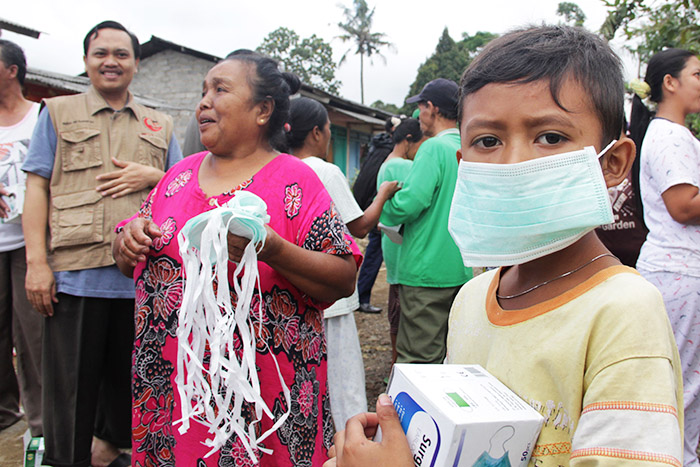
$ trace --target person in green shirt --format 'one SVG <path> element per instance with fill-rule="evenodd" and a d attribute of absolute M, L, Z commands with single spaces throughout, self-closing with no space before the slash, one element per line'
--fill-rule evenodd
<path fill-rule="evenodd" d="M 406 103 L 417 103 L 420 110 L 419 118 L 421 130 L 429 138 L 420 147 L 402 188 L 385 205 L 379 222 L 388 226 L 404 225 L 402 249 L 398 262 L 401 315 L 397 337 L 397 362 L 441 363 L 445 356 L 448 314 L 453 300 L 460 287 L 472 277 L 472 270 L 463 265 L 459 251 L 447 230 L 448 217 L 458 170 L 457 151 L 460 147 L 459 133 L 456 127 L 458 90 L 457 84 L 450 80 L 439 78 L 426 84 L 421 93 L 408 99 Z"/>
<path fill-rule="evenodd" d="M 394 144 L 393 150 L 379 169 L 377 177 L 377 191 L 384 181 L 398 181 L 402 183 L 407 177 L 410 172 L 417 151 L 424 140 L 418 119 L 413 118 L 403 118 L 394 130 L 392 137 Z M 381 224 L 379 226 L 382 231 L 381 245 L 386 269 L 386 281 L 390 285 L 387 312 L 390 325 L 390 335 L 392 347 L 392 364 L 396 362 L 397 355 L 396 344 L 401 310 L 399 301 L 398 262 L 400 255 L 402 241 L 399 227 L 393 227 L 387 228 Z"/>

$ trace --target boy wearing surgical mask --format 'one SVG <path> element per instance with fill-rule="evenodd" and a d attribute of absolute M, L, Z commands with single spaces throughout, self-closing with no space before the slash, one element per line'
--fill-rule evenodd
<path fill-rule="evenodd" d="M 491 42 L 463 74 L 460 87 L 460 168 L 450 216 L 449 231 L 460 249 L 465 266 L 500 266 L 468 282 L 457 296 L 450 313 L 446 363 L 480 364 L 545 416 L 544 426 L 532 453 L 531 466 L 603 465 L 679 465 L 683 460 L 683 393 L 678 354 L 660 293 L 633 270 L 622 265 L 599 241 L 593 229 L 613 220 L 606 188 L 621 183 L 634 160 L 634 143 L 622 134 L 624 92 L 620 61 L 600 38 L 579 28 L 542 26 L 514 31 Z M 352 465 L 366 454 L 374 466 L 397 465 L 397 459 L 405 459 L 407 444 L 392 406 L 381 395 L 377 415 L 367 413 L 348 422 L 346 432 L 337 434 L 328 465 Z M 379 423 L 384 434 L 382 443 L 362 443 L 363 436 L 371 436 Z M 686 459 L 686 466 L 698 460 Z"/>

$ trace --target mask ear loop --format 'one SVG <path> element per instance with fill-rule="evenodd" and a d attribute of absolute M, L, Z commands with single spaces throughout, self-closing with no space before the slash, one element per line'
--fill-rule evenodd
<path fill-rule="evenodd" d="M 599 159 L 605 155 L 612 147 L 618 141 L 617 139 L 613 139 L 608 145 L 597 154 L 597 158 Z"/>

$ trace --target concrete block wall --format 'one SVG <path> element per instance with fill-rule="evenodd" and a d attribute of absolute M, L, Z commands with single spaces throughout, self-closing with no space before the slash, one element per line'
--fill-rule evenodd
<path fill-rule="evenodd" d="M 195 108 L 201 97 L 202 83 L 206 74 L 214 64 L 213 62 L 173 50 L 164 50 L 141 60 L 138 73 L 134 77 L 130 87 L 132 92 L 162 101 L 168 104 L 171 108 L 159 109 L 171 116 L 174 120 L 175 134 L 180 144 L 184 143 L 184 133 L 188 122 L 194 112 Z"/>

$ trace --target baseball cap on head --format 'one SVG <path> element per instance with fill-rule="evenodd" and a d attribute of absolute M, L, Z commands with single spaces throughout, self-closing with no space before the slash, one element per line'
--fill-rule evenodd
<path fill-rule="evenodd" d="M 440 109 L 456 109 L 458 104 L 457 102 L 458 96 L 458 86 L 454 81 L 442 78 L 438 78 L 427 83 L 419 94 L 408 98 L 406 101 L 407 104 L 429 101 L 434 105 Z"/>

